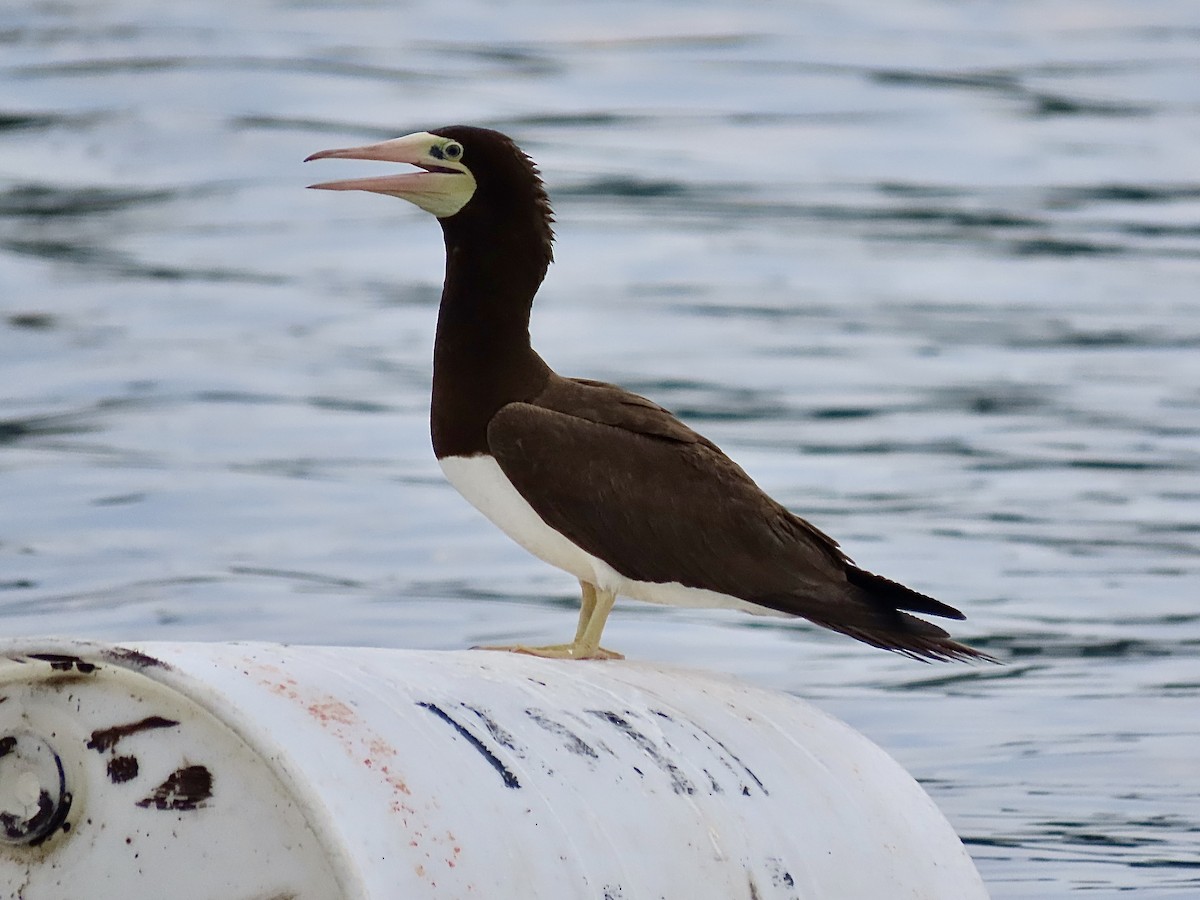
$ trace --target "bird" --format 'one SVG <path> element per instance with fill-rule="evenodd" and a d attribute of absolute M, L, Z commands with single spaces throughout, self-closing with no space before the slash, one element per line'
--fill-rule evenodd
<path fill-rule="evenodd" d="M 601 636 L 617 595 L 653 603 L 799 617 L 870 645 L 925 661 L 992 660 L 914 613 L 963 620 L 960 610 L 855 565 L 835 540 L 770 497 L 723 451 L 660 405 L 611 383 L 558 375 L 531 346 L 529 326 L 532 305 L 553 260 L 554 217 L 539 167 L 509 136 L 487 128 L 455 124 L 363 146 L 319 151 L 304 160 L 341 159 L 386 161 L 414 167 L 398 173 L 309 185 L 327 191 L 365 191 L 401 198 L 438 218 L 445 242 L 445 273 L 434 342 L 430 425 L 433 449 L 446 479 L 483 515 L 534 556 L 578 578 L 581 590 L 580 616 L 572 642 L 545 646 L 508 645 L 490 648 L 560 659 L 622 659 L 620 653 L 601 647 Z"/>

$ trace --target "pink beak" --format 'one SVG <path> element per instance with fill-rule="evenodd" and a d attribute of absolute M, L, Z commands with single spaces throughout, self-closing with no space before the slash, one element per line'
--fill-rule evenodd
<path fill-rule="evenodd" d="M 306 158 L 305 162 L 328 158 L 374 160 L 411 164 L 425 170 L 382 176 L 326 182 L 310 185 L 312 189 L 333 190 L 361 190 L 373 192 L 405 195 L 427 191 L 441 173 L 430 171 L 427 154 L 431 135 L 420 133 L 379 143 L 357 147 L 326 150 L 315 153 Z"/>

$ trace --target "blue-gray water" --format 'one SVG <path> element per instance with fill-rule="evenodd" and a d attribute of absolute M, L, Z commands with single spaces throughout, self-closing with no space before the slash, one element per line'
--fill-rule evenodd
<path fill-rule="evenodd" d="M 605 639 L 631 656 L 709 667 L 798 693 L 863 730 L 920 778 L 962 835 L 995 897 L 1200 897 L 1200 5 L 1188 1 L 639 3 L 242 1 L 201 4 L 12 0 L 0 19 L 0 633 L 120 638 L 273 640 L 449 648 L 494 641 L 565 639 L 574 628 L 576 585 L 506 541 L 443 483 L 428 446 L 426 412 L 442 249 L 436 222 L 400 200 L 302 190 L 311 181 L 383 172 L 378 163 L 300 163 L 307 153 L 461 121 L 510 131 L 542 164 L 560 218 L 558 256 L 535 312 L 535 343 L 561 372 L 618 381 L 667 405 L 719 442 L 775 495 L 840 539 L 858 562 L 963 608 L 971 617 L 954 631 L 1005 661 L 1004 667 L 917 664 L 793 622 L 620 604 Z"/>

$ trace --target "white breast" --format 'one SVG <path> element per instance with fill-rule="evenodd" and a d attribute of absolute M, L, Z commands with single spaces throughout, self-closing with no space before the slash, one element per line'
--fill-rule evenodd
<path fill-rule="evenodd" d="M 687 587 L 677 582 L 665 583 L 644 582 L 625 578 L 604 561 L 588 553 L 548 525 L 520 494 L 505 475 L 493 457 L 481 455 L 468 457 L 455 456 L 440 459 L 439 463 L 448 481 L 474 506 L 511 538 L 538 558 L 602 589 L 647 602 L 688 607 L 731 608 L 758 614 L 778 615 L 773 612 L 731 596 L 711 591 Z"/>
<path fill-rule="evenodd" d="M 514 487 L 492 456 L 479 455 L 469 457 L 453 456 L 440 459 L 439 463 L 448 481 L 474 506 L 511 538 L 537 557 L 583 580 L 596 583 L 596 564 L 605 565 L 546 524 Z"/>

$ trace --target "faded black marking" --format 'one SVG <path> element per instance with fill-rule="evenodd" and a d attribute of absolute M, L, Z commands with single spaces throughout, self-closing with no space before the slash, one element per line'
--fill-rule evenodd
<path fill-rule="evenodd" d="M 519 780 L 490 749 L 483 744 L 477 737 L 438 706 L 430 702 L 418 701 L 418 705 L 424 708 L 449 725 L 481 755 L 500 775 L 506 787 L 513 788 L 520 788 Z"/>
<path fill-rule="evenodd" d="M 486 712 L 463 702 L 462 706 L 476 715 L 483 723 L 495 741 L 501 746 L 509 750 L 519 758 L 524 758 L 526 754 L 523 747 L 519 745 L 513 735 L 505 729 Z"/>
<path fill-rule="evenodd" d="M 727 757 L 735 762 L 745 774 L 749 776 L 765 796 L 769 796 L 769 792 L 761 781 L 749 767 L 718 738 L 696 722 L 689 720 L 690 726 L 718 747 Z M 728 769 L 736 775 L 736 771 L 727 759 L 721 759 Z M 750 790 L 744 784 L 741 789 L 742 796 L 750 796 Z M 656 714 L 666 719 L 671 719 L 664 713 L 655 710 Z"/>
<path fill-rule="evenodd" d="M 794 879 L 786 869 L 782 860 L 778 857 L 768 857 L 766 860 L 771 869 L 772 882 L 775 887 L 794 887 Z"/>
<path fill-rule="evenodd" d="M 140 721 L 98 730 L 92 732 L 91 737 L 86 746 L 98 752 L 104 752 L 112 748 L 123 738 L 143 731 L 177 726 L 180 722 L 159 716 L 150 716 Z"/>
<path fill-rule="evenodd" d="M 604 710 L 587 710 L 588 713 L 612 724 L 633 741 L 661 769 L 669 776 L 675 793 L 691 795 L 695 793 L 695 786 L 674 763 L 663 755 L 650 739 L 635 728 L 624 718 L 615 712 Z"/>
<path fill-rule="evenodd" d="M 97 666 L 76 656 L 70 655 L 47 653 L 28 654 L 30 658 L 49 663 L 53 670 L 67 672 L 74 668 L 81 674 L 90 674 L 96 670 Z"/>
<path fill-rule="evenodd" d="M 709 735 L 745 772 L 755 783 L 765 796 L 769 796 L 769 792 L 763 783 L 751 769 L 735 754 L 731 751 L 720 741 L 711 735 Z M 743 794 L 748 795 L 749 791 L 744 789 Z"/>
<path fill-rule="evenodd" d="M 756 883 L 752 873 L 748 873 L 749 880 L 750 900 L 761 900 L 761 894 L 760 894 Z"/>
<path fill-rule="evenodd" d="M 709 781 L 710 789 L 713 794 L 720 794 L 724 793 L 724 788 L 717 780 L 707 768 L 701 769 Z M 748 794 L 748 789 L 744 788 L 744 795 Z"/>
<path fill-rule="evenodd" d="M 136 778 L 139 772 L 139 764 L 136 756 L 115 756 L 107 762 L 107 773 L 110 780 L 113 784 L 120 784 Z"/>
<path fill-rule="evenodd" d="M 159 810 L 189 811 L 195 809 L 212 796 L 213 777 L 210 771 L 202 764 L 182 767 L 174 772 L 147 797 L 135 804 L 143 808 L 153 807 Z"/>
<path fill-rule="evenodd" d="M 548 732 L 563 739 L 565 748 L 570 752 L 576 755 L 597 759 L 599 753 L 577 735 L 564 725 L 547 717 L 538 710 L 533 708 L 525 709 L 526 715 L 538 725 Z"/>

